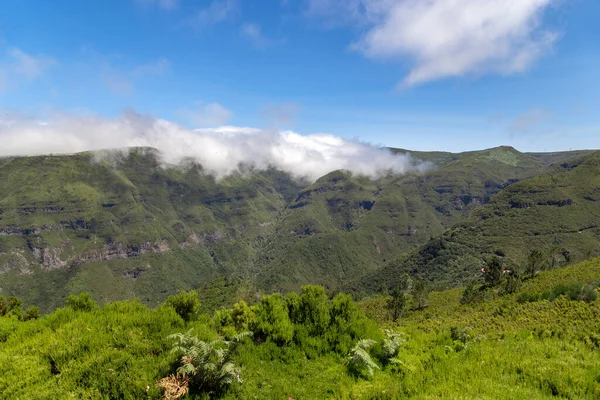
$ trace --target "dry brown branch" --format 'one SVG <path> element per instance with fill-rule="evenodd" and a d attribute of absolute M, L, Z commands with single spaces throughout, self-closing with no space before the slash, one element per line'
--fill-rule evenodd
<path fill-rule="evenodd" d="M 162 379 L 156 383 L 157 388 L 158 387 L 166 389 L 161 397 L 165 400 L 175 400 L 180 398 L 184 396 L 188 393 L 189 389 L 189 377 L 181 377 L 172 374 Z"/>

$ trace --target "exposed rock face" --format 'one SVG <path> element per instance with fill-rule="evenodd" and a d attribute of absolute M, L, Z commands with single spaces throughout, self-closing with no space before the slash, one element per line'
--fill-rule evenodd
<path fill-rule="evenodd" d="M 482 205 L 483 201 L 478 197 L 464 196 L 454 198 L 453 203 L 454 208 L 461 211 L 467 208 L 470 209 L 476 208 Z"/>
<path fill-rule="evenodd" d="M 69 245 L 70 241 L 66 240 L 60 247 L 39 247 L 32 245 L 29 250 L 31 254 L 29 258 L 34 258 L 33 262 L 28 261 L 28 257 L 21 251 L 12 251 L 5 253 L 0 253 L 0 256 L 5 256 L 0 263 L 0 275 L 12 271 L 16 271 L 21 274 L 31 274 L 31 266 L 38 265 L 45 270 L 53 270 L 63 268 L 69 265 L 79 265 L 93 262 L 97 262 L 134 257 L 147 253 L 164 253 L 171 250 L 168 242 L 165 240 L 153 243 L 148 242 L 135 246 L 127 246 L 119 242 L 105 243 L 101 249 L 91 249 L 69 259 L 65 260 L 61 256 L 63 252 Z M 188 247 L 196 247 L 200 242 L 195 234 L 190 236 Z"/>
<path fill-rule="evenodd" d="M 180 247 L 183 248 L 193 248 L 198 246 L 201 242 L 201 241 L 196 234 L 197 233 L 193 233 L 189 236 L 188 236 L 187 240 L 181 243 L 180 242 Z"/>
<path fill-rule="evenodd" d="M 404 237 L 411 237 L 415 235 L 418 231 L 417 227 L 409 226 L 407 232 L 403 234 L 398 235 Z"/>
<path fill-rule="evenodd" d="M 147 253 L 163 253 L 171 250 L 169 245 L 165 240 L 152 244 L 148 242 L 137 246 L 126 246 L 119 242 L 104 243 L 103 249 L 93 249 L 85 252 L 76 258 L 73 262 L 73 264 L 77 265 L 95 262 L 106 261 L 116 259 L 123 259 L 138 256 Z"/>
<path fill-rule="evenodd" d="M 60 254 L 63 250 L 59 248 L 44 248 L 42 255 L 42 265 L 44 269 L 49 270 L 57 269 L 66 266 L 67 262 L 60 259 Z"/>
<path fill-rule="evenodd" d="M 217 230 L 213 233 L 209 234 L 203 234 L 203 239 L 206 244 L 211 244 L 222 240 L 226 237 L 226 233 Z"/>
<path fill-rule="evenodd" d="M 30 264 L 25 256 L 18 251 L 12 251 L 8 253 L 0 253 L 0 256 L 7 256 L 6 260 L 0 267 L 0 275 L 7 273 L 11 271 L 17 271 L 23 275 L 28 275 L 32 273 L 30 268 Z"/>

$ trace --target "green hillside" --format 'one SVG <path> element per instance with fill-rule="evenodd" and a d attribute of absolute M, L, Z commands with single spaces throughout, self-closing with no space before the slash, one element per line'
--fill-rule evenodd
<path fill-rule="evenodd" d="M 388 176 L 375 181 L 352 176 L 339 171 L 328 174 L 309 187 L 302 190 L 280 222 L 263 253 L 264 257 L 257 283 L 261 288 L 290 290 L 297 289 L 303 284 L 318 283 L 334 289 L 367 273 L 376 271 L 383 266 L 447 230 L 487 202 L 498 192 L 512 183 L 547 171 L 553 161 L 566 158 L 564 152 L 544 157 L 520 153 L 509 146 L 480 151 L 456 154 L 414 152 L 414 156 L 434 163 L 435 167 L 422 175 Z"/>
<path fill-rule="evenodd" d="M 233 175 L 218 181 L 195 164 L 169 168 L 160 165 L 156 153 L 150 149 L 138 149 L 127 153 L 110 153 L 104 158 L 85 153 L 69 156 L 21 157 L 5 159 L 0 162 L 0 283 L 2 293 L 18 295 L 49 310 L 62 303 L 68 292 L 88 291 L 100 301 L 123 299 L 139 296 L 150 304 L 162 301 L 166 295 L 182 288 L 197 287 L 202 283 L 233 271 L 241 273 L 264 238 L 270 234 L 280 214 L 284 211 L 289 190 L 295 190 L 296 184 L 286 175 L 277 171 L 255 172 Z"/>
<path fill-rule="evenodd" d="M 319 399 L 529 399 L 591 399 L 600 397 L 600 304 L 597 287 L 600 282 L 600 258 L 579 264 L 544 272 L 526 282 L 515 292 L 507 295 L 500 286 L 486 289 L 478 303 L 461 304 L 461 288 L 431 293 L 423 309 L 415 309 L 412 295 L 398 321 L 391 321 L 386 310 L 390 297 L 374 297 L 355 304 L 348 295 L 338 294 L 331 300 L 321 287 L 305 286 L 300 293 L 266 296 L 250 306 L 242 302 L 212 315 L 199 314 L 196 293 L 181 293 L 154 310 L 134 301 L 112 303 L 99 307 L 85 295 L 70 298 L 66 307 L 38 319 L 31 311 L 22 319 L 17 299 L 0 300 L 0 393 L 10 399 L 96 398 L 146 399 L 241 399 L 266 398 Z M 584 288 L 585 292 L 559 292 L 564 287 Z M 164 388 L 185 389 L 168 397 Z M 557 293 L 556 297 L 532 298 L 548 292 Z"/>
<path fill-rule="evenodd" d="M 467 153 L 413 152 L 413 156 L 430 162 L 433 167 L 423 174 L 387 175 L 374 180 L 340 171 L 331 172 L 314 183 L 296 182 L 288 174 L 272 169 L 260 172 L 242 166 L 240 172 L 218 180 L 192 161 L 178 166 L 163 165 L 155 149 L 29 157 L 13 157 L 0 160 L 0 295 L 15 295 L 48 311 L 60 306 L 68 294 L 87 291 L 100 303 L 137 297 L 152 307 L 180 289 L 222 287 L 220 279 L 241 283 L 229 285 L 224 293 L 245 293 L 249 300 L 262 291 L 297 290 L 304 284 L 317 283 L 333 290 L 390 269 L 391 264 L 464 220 L 487 203 L 496 204 L 496 194 L 524 179 L 569 168 L 568 160 L 585 158 L 587 152 L 536 154 L 523 154 L 508 146 Z M 573 259 L 582 259 L 594 246 L 590 238 L 573 249 Z M 369 286 L 380 288 L 380 278 L 369 278 Z M 590 224 L 583 213 L 577 224 Z M 489 246 L 503 241 L 490 238 Z M 490 219 L 492 225 L 505 219 Z M 548 206 L 550 216 L 557 207 Z M 219 295 L 225 301 L 232 296 Z M 219 304 L 211 299 L 211 308 Z M 456 282 L 470 275 L 456 277 Z"/>
<path fill-rule="evenodd" d="M 499 255 L 507 267 L 524 269 L 530 251 L 535 248 L 543 253 L 540 268 L 560 266 L 600 255 L 600 152 L 594 152 L 554 166 L 544 173 L 511 185 L 492 197 L 488 203 L 475 211 L 438 237 L 432 238 L 425 244 L 408 254 L 400 257 L 379 270 L 349 286 L 360 292 L 377 290 L 384 284 L 394 287 L 403 271 L 438 283 L 443 282 L 454 284 L 467 281 L 476 277 L 488 258 L 493 255 Z"/>

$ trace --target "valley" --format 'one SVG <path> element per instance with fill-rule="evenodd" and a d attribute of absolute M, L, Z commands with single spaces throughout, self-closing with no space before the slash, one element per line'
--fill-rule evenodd
<path fill-rule="evenodd" d="M 340 171 L 332 172 L 311 183 L 274 169 L 258 170 L 242 166 L 238 172 L 218 180 L 194 161 L 177 166 L 163 164 L 157 151 L 148 148 L 67 155 L 4 158 L 0 163 L 0 294 L 17 296 L 47 312 L 61 306 L 70 293 L 88 292 L 100 303 L 136 298 L 153 307 L 178 290 L 215 286 L 222 278 L 232 282 L 231 299 L 222 299 L 227 305 L 241 295 L 249 301 L 264 292 L 297 290 L 304 284 L 323 284 L 329 291 L 349 290 L 362 297 L 380 290 L 383 285 L 392 290 L 402 272 L 434 282 L 439 288 L 460 285 L 476 278 L 487 254 L 504 254 L 507 261 L 519 266 L 531 247 L 553 253 L 553 261 L 562 265 L 598 255 L 598 231 L 600 212 L 595 203 L 598 175 L 598 153 L 584 151 L 541 154 L 521 153 L 507 146 L 464 154 L 412 152 L 414 158 L 431 163 L 424 173 L 390 174 L 373 179 Z"/>

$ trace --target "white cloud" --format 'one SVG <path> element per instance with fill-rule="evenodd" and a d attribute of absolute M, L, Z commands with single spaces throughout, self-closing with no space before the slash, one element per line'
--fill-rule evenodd
<path fill-rule="evenodd" d="M 184 109 L 180 111 L 181 115 L 192 123 L 197 127 L 213 127 L 225 124 L 226 122 L 230 120 L 233 115 L 232 111 L 217 103 L 211 103 L 203 106 L 201 102 L 196 102 L 195 107 L 191 109 Z"/>
<path fill-rule="evenodd" d="M 346 24 L 351 24 L 354 26 L 364 26 L 370 23 L 376 22 L 398 1 L 394 0 L 305 0 L 306 4 L 305 14 L 309 17 L 323 20 L 327 27 L 334 27 Z"/>
<path fill-rule="evenodd" d="M 253 23 L 245 23 L 241 25 L 240 31 L 243 37 L 250 41 L 257 49 L 265 49 L 273 45 L 280 44 L 284 42 L 282 39 L 276 40 L 270 38 L 263 33 L 260 25 Z"/>
<path fill-rule="evenodd" d="M 26 53 L 19 49 L 15 48 L 9 51 L 9 53 L 13 60 L 12 67 L 14 73 L 25 76 L 26 78 L 31 80 L 39 77 L 47 69 L 57 64 L 57 62 L 52 58 L 42 55 L 34 56 Z"/>
<path fill-rule="evenodd" d="M 240 165 L 249 165 L 261 170 L 273 166 L 296 176 L 314 180 L 331 171 L 341 169 L 373 177 L 392 172 L 399 174 L 427 169 L 428 165 L 414 160 L 408 155 L 394 155 L 387 150 L 348 140 L 328 134 L 301 135 L 291 131 L 268 131 L 249 128 L 225 127 L 192 131 L 167 121 L 156 119 L 129 111 L 114 119 L 108 119 L 92 115 L 78 115 L 56 114 L 44 119 L 44 123 L 31 118 L 15 117 L 11 120 L 0 120 L 0 141 L 5 144 L 0 148 L 0 156 L 53 154 L 138 146 L 148 146 L 160 150 L 164 163 L 175 164 L 190 158 L 202 164 L 204 168 L 221 177 L 236 171 Z"/>
<path fill-rule="evenodd" d="M 26 82 L 30 82 L 39 78 L 50 68 L 58 64 L 53 58 L 43 55 L 33 55 L 26 53 L 20 49 L 16 48 L 12 48 L 5 53 L 0 59 L 0 91 L 8 87 L 14 87 Z"/>
<path fill-rule="evenodd" d="M 134 83 L 122 75 L 118 74 L 111 74 L 104 77 L 104 82 L 109 91 L 115 94 L 120 95 L 131 95 L 134 91 Z"/>
<path fill-rule="evenodd" d="M 213 0 L 208 7 L 198 10 L 195 15 L 194 19 L 194 23 L 204 26 L 210 26 L 224 21 L 234 16 L 239 12 L 237 0 Z"/>
<path fill-rule="evenodd" d="M 251 41 L 255 46 L 260 47 L 265 47 L 268 42 L 262 33 L 259 25 L 252 23 L 244 23 L 241 27 L 240 31 L 244 37 Z"/>
<path fill-rule="evenodd" d="M 146 76 L 156 75 L 160 75 L 164 74 L 169 71 L 170 67 L 170 61 L 164 58 L 161 58 L 155 62 L 147 64 L 143 64 L 138 66 L 133 69 L 132 74 L 133 76 L 138 78 Z"/>
<path fill-rule="evenodd" d="M 108 90 L 117 95 L 129 95 L 135 92 L 136 83 L 145 79 L 166 74 L 170 69 L 170 64 L 169 60 L 162 58 L 146 64 L 140 64 L 128 67 L 118 67 L 114 66 L 109 57 L 103 56 L 99 54 L 95 54 L 96 60 L 93 61 L 92 69 L 96 69 Z"/>
<path fill-rule="evenodd" d="M 5 89 L 6 85 L 6 72 L 4 69 L 0 68 L 0 92 L 1 92 Z"/>
<path fill-rule="evenodd" d="M 337 14 L 340 21 L 351 21 L 355 25 L 367 27 L 366 32 L 350 47 L 369 58 L 389 60 L 410 60 L 412 68 L 401 84 L 406 87 L 442 78 L 485 73 L 511 74 L 524 71 L 551 48 L 558 35 L 542 28 L 542 13 L 558 0 L 337 0 L 307 0 L 307 11 L 309 15 L 327 19 Z"/>
<path fill-rule="evenodd" d="M 552 118 L 552 114 L 545 110 L 537 107 L 533 107 L 522 114 L 517 116 L 510 124 L 508 128 L 511 137 L 518 135 L 526 134 L 538 131 L 545 126 L 548 121 Z"/>
<path fill-rule="evenodd" d="M 300 106 L 294 103 L 286 103 L 279 105 L 269 105 L 263 108 L 260 113 L 262 117 L 266 120 L 269 125 L 275 127 L 279 127 L 293 123 L 297 113 L 301 110 Z"/>
<path fill-rule="evenodd" d="M 138 5 L 147 6 L 156 6 L 163 9 L 167 10 L 171 10 L 177 8 L 180 1 L 176 0 L 134 0 Z"/>

